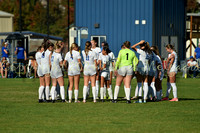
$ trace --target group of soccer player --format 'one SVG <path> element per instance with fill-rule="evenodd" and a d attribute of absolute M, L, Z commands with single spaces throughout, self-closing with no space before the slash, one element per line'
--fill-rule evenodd
<path fill-rule="evenodd" d="M 172 86 L 174 97 L 171 101 L 178 101 L 176 84 L 177 62 L 177 55 L 172 45 L 170 44 L 166 45 L 166 50 L 170 53 L 167 60 L 168 67 L 167 72 L 168 77 L 167 82 L 167 88 L 166 97 L 162 98 L 162 81 L 164 74 L 162 63 L 157 46 L 150 47 L 148 42 L 143 40 L 132 46 L 129 41 L 124 42 L 118 55 L 116 62 L 115 61 L 115 57 L 113 53 L 110 49 L 108 43 L 103 42 L 101 48 L 97 47 L 97 42 L 93 40 L 85 42 L 85 49 L 79 53 L 79 46 L 75 43 L 71 44 L 69 52 L 68 51 L 63 59 L 62 56 L 63 43 L 59 41 L 54 44 L 48 40 L 44 40 L 43 44 L 38 49 L 36 55 L 36 59 L 38 66 L 37 73 L 40 79 L 39 96 L 39 102 L 44 102 L 44 93 L 45 95 L 45 101 L 50 102 L 50 101 L 55 102 L 57 98 L 57 91 L 56 87 L 59 83 L 60 89 L 61 101 L 71 103 L 73 95 L 72 95 L 74 87 L 74 102 L 76 103 L 80 102 L 78 99 L 80 75 L 82 71 L 84 76 L 83 97 L 83 103 L 86 103 L 90 90 L 90 85 L 92 89 L 93 102 L 96 103 L 98 98 L 103 103 L 105 99 L 107 90 L 111 102 L 116 103 L 118 102 L 118 95 L 120 87 L 123 81 L 125 95 L 127 103 L 131 103 L 131 99 L 139 99 L 135 103 L 145 103 L 149 100 L 154 101 L 169 100 L 169 95 Z M 68 78 L 68 89 L 67 87 L 68 100 L 65 99 L 65 92 L 63 74 L 63 70 L 67 70 Z M 137 79 L 137 83 L 135 92 L 135 96 L 131 98 L 131 80 L 135 75 Z M 113 93 L 112 88 L 113 71 L 116 77 L 116 84 Z M 140 56 L 137 59 L 136 53 Z M 50 91 L 50 82 L 52 86 Z M 98 89 L 100 84 L 100 90 Z M 100 91 L 100 97 L 98 96 Z M 142 92 L 144 93 L 142 98 Z M 133 52 L 130 48 L 134 50 Z"/>

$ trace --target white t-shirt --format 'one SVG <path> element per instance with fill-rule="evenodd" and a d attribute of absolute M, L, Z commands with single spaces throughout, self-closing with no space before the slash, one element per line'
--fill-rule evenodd
<path fill-rule="evenodd" d="M 95 64 L 94 61 L 97 60 L 97 57 L 95 52 L 93 51 L 89 51 L 87 57 L 85 52 L 83 49 L 82 53 L 84 61 L 84 65 L 94 65 Z"/>
<path fill-rule="evenodd" d="M 101 54 L 101 49 L 98 47 L 94 48 L 95 49 L 92 48 L 90 49 L 96 53 L 97 60 L 99 57 L 100 52 Z"/>
<path fill-rule="evenodd" d="M 81 59 L 80 53 L 78 51 L 72 50 L 72 56 L 70 52 L 66 53 L 65 60 L 68 61 L 69 66 L 68 70 L 70 70 L 70 68 L 79 68 L 80 70 L 79 66 L 78 59 Z"/>
<path fill-rule="evenodd" d="M 197 62 L 195 61 L 188 61 L 187 64 L 189 65 L 190 63 L 190 66 L 196 66 L 197 64 Z"/>
<path fill-rule="evenodd" d="M 103 68 L 104 63 L 105 65 L 106 63 L 106 69 L 105 67 L 103 71 L 109 71 L 111 60 L 111 59 L 109 55 L 104 55 L 102 53 L 99 59 L 101 62 Z"/>
<path fill-rule="evenodd" d="M 60 63 L 62 60 L 61 54 L 59 53 L 53 52 L 52 56 L 51 57 L 51 64 L 52 68 L 50 69 L 54 70 L 61 69 L 60 67 Z"/>

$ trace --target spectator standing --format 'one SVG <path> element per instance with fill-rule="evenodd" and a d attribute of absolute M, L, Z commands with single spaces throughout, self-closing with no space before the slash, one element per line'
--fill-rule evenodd
<path fill-rule="evenodd" d="M 9 51 L 7 47 L 8 46 L 8 42 L 3 42 L 2 45 L 3 45 L 2 50 L 2 58 L 5 57 L 7 61 L 7 65 L 9 65 L 10 62 L 9 61 L 8 54 L 9 56 Z"/>

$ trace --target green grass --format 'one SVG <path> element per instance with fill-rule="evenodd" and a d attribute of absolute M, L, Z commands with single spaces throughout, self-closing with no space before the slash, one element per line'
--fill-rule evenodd
<path fill-rule="evenodd" d="M 200 132 L 200 83 L 200 79 L 186 79 L 178 78 L 177 82 L 179 102 L 171 102 L 167 101 L 142 104 L 126 104 L 125 101 L 120 101 L 119 103 L 115 104 L 109 102 L 101 103 L 97 103 L 87 102 L 86 104 L 82 103 L 72 103 L 70 104 L 58 102 L 54 104 L 50 103 L 38 103 L 38 93 L 39 79 L 0 79 L 0 133 L 9 132 L 99 132 L 103 133 L 110 132 L 162 132 Z M 81 101 L 82 93 L 83 79 L 81 78 L 79 97 Z M 132 83 L 133 89 L 131 94 L 134 95 L 134 92 L 136 83 L 135 78 Z M 166 79 L 163 80 L 163 92 L 165 95 L 166 85 Z M 124 91 L 121 87 L 119 97 L 124 97 Z M 113 87 L 114 89 L 115 80 L 113 82 Z M 65 83 L 67 83 L 67 79 L 65 79 Z M 173 97 L 171 93 L 169 97 Z M 93 101 L 91 97 L 89 101 Z"/>

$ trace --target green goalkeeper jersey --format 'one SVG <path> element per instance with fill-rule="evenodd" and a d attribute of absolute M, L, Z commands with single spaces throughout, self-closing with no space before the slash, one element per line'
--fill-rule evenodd
<path fill-rule="evenodd" d="M 122 49 L 121 51 L 120 49 L 118 56 L 116 64 L 115 69 L 116 70 L 124 66 L 130 66 L 130 65 L 132 66 L 134 71 L 136 70 L 136 67 L 138 63 L 138 59 L 135 54 L 134 52 L 129 49 Z"/>

